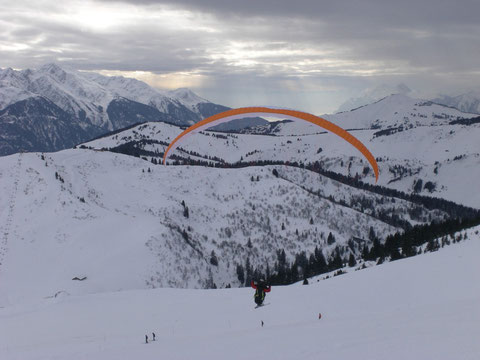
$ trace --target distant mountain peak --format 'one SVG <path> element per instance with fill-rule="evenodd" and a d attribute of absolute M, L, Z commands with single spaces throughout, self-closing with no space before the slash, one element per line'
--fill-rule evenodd
<path fill-rule="evenodd" d="M 168 95 L 173 97 L 174 98 L 179 100 L 185 104 L 190 105 L 190 106 L 195 105 L 199 103 L 206 102 L 208 103 L 209 101 L 202 98 L 196 94 L 191 90 L 187 88 L 179 88 L 168 92 Z"/>
<path fill-rule="evenodd" d="M 62 70 L 62 69 L 57 63 L 51 62 L 53 63 L 47 63 L 43 65 L 39 68 L 39 70 L 44 71 L 50 71 L 54 70 L 55 71 Z"/>
<path fill-rule="evenodd" d="M 353 109 L 373 103 L 391 95 L 399 94 L 406 95 L 413 91 L 406 85 L 401 83 L 395 86 L 391 86 L 386 84 L 381 84 L 374 87 L 367 88 L 362 91 L 357 97 L 349 99 L 340 106 L 337 112 L 349 111 Z"/>
<path fill-rule="evenodd" d="M 437 103 L 456 108 L 464 112 L 480 114 L 480 90 L 473 90 L 457 96 L 440 95 L 436 98 L 432 100 Z"/>
<path fill-rule="evenodd" d="M 38 71 L 46 73 L 46 72 L 50 73 L 69 72 L 78 72 L 75 69 L 67 65 L 63 64 L 61 65 L 55 62 L 50 62 L 52 63 L 47 63 L 41 66 L 37 69 Z M 31 69 L 27 69 L 25 70 L 29 70 Z"/>

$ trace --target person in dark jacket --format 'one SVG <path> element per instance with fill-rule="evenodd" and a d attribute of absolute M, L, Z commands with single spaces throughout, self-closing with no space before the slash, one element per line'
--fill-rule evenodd
<path fill-rule="evenodd" d="M 261 306 L 262 305 L 266 295 L 265 296 L 266 293 L 271 291 L 271 286 L 266 284 L 265 280 L 262 279 L 257 281 L 252 280 L 251 284 L 252 288 L 256 289 L 254 296 L 255 303 L 259 306 Z"/>

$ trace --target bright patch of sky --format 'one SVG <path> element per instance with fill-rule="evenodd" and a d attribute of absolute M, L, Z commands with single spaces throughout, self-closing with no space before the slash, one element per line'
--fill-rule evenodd
<path fill-rule="evenodd" d="M 332 112 L 347 99 L 356 95 L 366 88 L 385 83 L 394 86 L 399 83 L 405 83 L 419 94 L 449 93 L 453 95 L 476 88 L 480 78 L 480 24 L 474 15 L 480 11 L 480 6 L 477 1 L 463 0 L 458 3 L 428 0 L 419 4 L 412 0 L 401 2 L 370 0 L 361 3 L 351 0 L 336 4 L 308 0 L 300 3 L 267 0 L 253 3 L 213 0 L 199 2 L 191 0 L 169 1 L 142 0 L 138 1 L 87 1 L 69 0 L 64 2 L 23 0 L 13 2 L 0 0 L 0 67 L 24 68 L 40 66 L 47 62 L 56 62 L 81 70 L 92 70 L 107 74 L 133 76 L 155 87 L 167 89 L 189 87 L 203 97 L 215 102 L 234 107 L 262 103 L 296 108 L 317 113 Z"/>

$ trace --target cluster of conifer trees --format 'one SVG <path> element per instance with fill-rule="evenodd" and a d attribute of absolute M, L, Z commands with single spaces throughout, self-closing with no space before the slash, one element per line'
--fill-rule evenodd
<path fill-rule="evenodd" d="M 337 246 L 330 257 L 326 259 L 322 251 L 318 247 L 309 255 L 305 252 L 297 253 L 294 262 L 288 263 L 284 249 L 277 252 L 277 260 L 271 272 L 268 263 L 265 271 L 252 268 L 248 258 L 245 266 L 237 265 L 237 275 L 239 280 L 248 287 L 251 279 L 265 278 L 271 285 L 288 285 L 303 280 L 307 278 L 336 270 L 335 275 L 343 274 L 341 269 L 347 266 L 353 267 L 360 261 L 374 261 L 378 264 L 388 261 L 393 261 L 423 253 L 435 251 L 444 246 L 466 239 L 468 235 L 454 235 L 467 228 L 480 225 L 480 213 L 477 217 L 466 219 L 449 219 L 442 222 L 416 226 L 404 232 L 399 232 L 388 236 L 384 242 L 380 241 L 371 230 L 370 240 L 373 240 L 369 244 L 365 243 L 361 251 L 355 251 L 355 246 Z"/>
<path fill-rule="evenodd" d="M 425 251 L 433 251 L 451 242 L 460 241 L 452 235 L 468 227 L 480 225 L 480 211 L 444 199 L 422 196 L 415 193 L 408 194 L 395 189 L 364 183 L 359 175 L 351 177 L 323 169 L 322 165 L 318 161 L 306 164 L 297 162 L 273 161 L 268 160 L 230 163 L 226 163 L 218 159 L 209 158 L 202 160 L 181 157 L 172 155 L 173 165 L 195 165 L 226 168 L 239 168 L 251 166 L 279 165 L 303 168 L 315 172 L 342 183 L 360 189 L 365 190 L 388 197 L 403 199 L 415 204 L 422 205 L 428 209 L 437 209 L 447 213 L 450 219 L 413 227 L 405 221 L 380 214 L 382 221 L 393 225 L 402 227 L 404 230 L 388 236 L 384 242 L 374 236 L 369 243 L 365 243 L 362 249 L 358 251 L 352 247 L 344 246 L 337 246 L 330 257 L 326 260 L 321 249 L 317 248 L 310 254 L 303 252 L 296 255 L 294 262 L 288 263 L 284 249 L 277 253 L 277 260 L 272 269 L 268 264 L 262 269 L 253 269 L 248 258 L 245 265 L 237 265 L 237 275 L 240 282 L 248 286 L 252 278 L 265 278 L 273 285 L 290 284 L 309 277 L 336 270 L 338 275 L 345 265 L 355 266 L 359 260 L 381 263 L 386 260 L 391 261 L 416 255 L 421 247 L 426 244 Z M 142 140 L 124 144 L 109 150 L 135 156 L 142 156 L 163 157 L 163 153 L 145 151 L 140 148 L 152 140 Z M 275 168 L 272 175 L 280 176 Z M 219 262 L 215 255 L 214 262 Z M 197 156 L 200 154 L 191 154 Z"/>

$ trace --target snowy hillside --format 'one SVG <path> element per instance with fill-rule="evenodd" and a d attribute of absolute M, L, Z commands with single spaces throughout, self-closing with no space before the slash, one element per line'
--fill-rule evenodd
<path fill-rule="evenodd" d="M 405 95 L 398 94 L 387 97 L 375 103 L 351 111 L 328 116 L 326 118 L 347 129 L 370 128 L 376 129 L 397 128 L 401 127 L 408 128 L 426 126 L 436 126 L 449 124 L 452 121 L 461 118 L 468 118 L 475 117 L 475 114 L 464 113 L 455 109 L 430 102 L 411 98 Z"/>
<path fill-rule="evenodd" d="M 405 84 L 399 84 L 396 86 L 391 86 L 384 84 L 378 86 L 365 89 L 356 97 L 351 98 L 344 102 L 339 108 L 336 112 L 343 112 L 352 110 L 375 102 L 381 99 L 389 96 L 393 94 L 399 94 L 406 95 L 412 92 Z"/>
<path fill-rule="evenodd" d="M 155 358 L 178 359 L 250 359 L 261 353 L 273 359 L 344 359 L 349 358 L 388 359 L 477 359 L 480 349 L 475 336 L 480 330 L 478 267 L 476 255 L 480 249 L 480 226 L 455 234 L 453 229 L 465 228 L 465 223 L 451 218 L 463 211 L 473 213 L 475 225 L 479 214 L 451 203 L 389 192 L 342 179 L 339 173 L 374 184 L 373 172 L 358 151 L 336 136 L 302 122 L 285 122 L 263 125 L 264 135 L 205 131 L 188 136 L 173 153 L 168 166 L 159 165 L 166 147 L 184 129 L 172 124 L 152 121 L 55 153 L 21 153 L 0 158 L 0 302 L 0 358 L 20 360 L 54 358 L 82 359 Z M 354 111 L 333 115 L 329 119 L 347 129 L 367 146 L 377 159 L 380 169 L 379 184 L 409 193 L 437 196 L 480 209 L 479 187 L 480 167 L 480 126 L 475 115 L 396 94 Z M 19 118 L 45 132 L 56 118 L 62 118 L 61 126 L 82 125 L 58 105 L 45 97 L 29 97 L 0 111 L 3 127 Z M 147 120 L 156 117 L 159 109 L 142 103 L 150 90 L 123 78 L 94 79 L 90 73 L 90 81 L 112 90 L 140 86 L 137 99 L 117 98 L 110 101 L 107 113 L 125 127 L 137 116 Z M 266 276 L 275 283 L 292 283 L 312 274 L 323 274 L 310 279 L 310 285 L 275 286 L 267 298 L 267 307 L 253 309 L 252 289 L 224 289 L 249 284 L 249 279 Z M 184 89 L 175 93 L 192 113 L 202 108 L 195 95 Z M 439 251 L 392 262 L 387 261 L 416 254 L 439 246 Z M 156 333 L 157 341 L 145 344 L 145 334 Z M 426 237 L 441 234 L 446 234 L 436 243 Z M 316 163 L 312 172 L 300 164 Z M 216 104 L 201 109 L 216 112 Z M 330 270 L 338 276 L 324 280 Z M 409 230 L 413 224 L 428 226 Z"/>
<path fill-rule="evenodd" d="M 322 115 L 322 117 L 348 130 L 357 129 L 368 129 L 385 130 L 389 129 L 393 132 L 407 130 L 415 127 L 448 125 L 453 121 L 460 119 L 469 119 L 478 117 L 478 115 L 473 113 L 466 113 L 450 107 L 429 101 L 416 99 L 400 94 L 388 96 L 370 104 L 349 111 L 333 114 Z M 257 129 L 250 129 L 247 133 L 267 134 L 280 136 L 293 136 L 319 133 L 324 130 L 312 124 L 301 121 L 283 121 L 271 126 L 268 132 L 264 126 Z"/>
<path fill-rule="evenodd" d="M 458 123 L 458 119 L 473 119 L 475 115 L 431 103 L 420 102 L 402 95 L 395 95 L 351 112 L 327 116 L 329 120 L 347 129 L 365 129 L 352 131 L 353 135 L 363 142 L 377 159 L 380 170 L 379 185 L 393 188 L 408 193 L 415 191 L 421 194 L 443 198 L 465 205 L 480 208 L 480 197 L 471 196 L 471 191 L 478 192 L 480 188 L 477 180 L 480 176 L 480 123 L 467 124 Z M 191 135 L 181 142 L 174 155 L 203 161 L 250 162 L 263 160 L 306 163 L 318 161 L 324 169 L 353 177 L 357 175 L 365 182 L 374 183 L 374 176 L 366 161 L 357 150 L 335 135 L 326 132 L 321 128 L 302 121 L 290 121 L 276 124 L 270 136 L 243 134 L 216 134 L 212 132 L 203 132 Z M 150 160 L 155 157 L 160 161 L 166 146 L 183 130 L 170 124 L 146 124 L 85 144 L 96 149 L 113 148 L 126 144 L 136 149 L 145 150 L 141 154 Z"/>
<path fill-rule="evenodd" d="M 420 360 L 428 359 L 445 360 L 457 359 L 477 360 L 480 349 L 478 338 L 480 331 L 480 286 L 478 280 L 480 243 L 479 228 L 468 230 L 468 240 L 443 248 L 438 251 L 320 281 L 307 286 L 295 285 L 273 288 L 266 301 L 270 305 L 253 310 L 252 289 L 192 290 L 161 289 L 137 291 L 128 291 L 82 296 L 59 296 L 34 303 L 0 308 L 0 358 L 12 360 L 55 359 L 79 359 L 104 360 L 124 358 L 134 359 L 253 359 L 260 353 L 272 359 L 297 359 L 302 360 L 359 358 L 363 359 Z M 152 332 L 156 333 L 156 341 L 152 343 Z M 151 341 L 145 344 L 146 333 Z M 19 281 L 17 287 L 24 286 Z"/>
<path fill-rule="evenodd" d="M 209 101 L 200 97 L 187 88 L 180 88 L 175 90 L 169 91 L 167 93 L 170 97 L 176 99 L 180 101 L 189 108 L 194 111 L 196 105 L 200 103 L 204 103 L 209 102 Z"/>
<path fill-rule="evenodd" d="M 462 111 L 473 113 L 480 114 L 480 91 L 472 91 L 456 96 L 451 96 L 443 95 L 436 98 L 432 101 L 449 106 L 454 107 Z"/>
<path fill-rule="evenodd" d="M 65 292 L 73 295 L 89 293 L 168 286 L 193 288 L 232 285 L 239 286 L 238 266 L 266 271 L 267 264 L 273 270 L 280 250 L 284 250 L 289 263 L 302 251 L 308 256 L 318 247 L 328 259 L 334 250 L 344 255 L 360 253 L 362 244 L 371 244 L 371 228 L 383 237 L 400 230 L 401 220 L 416 224 L 445 219 L 446 213 L 402 200 L 358 190 L 303 169 L 276 167 L 252 167 L 241 169 L 218 169 L 184 166 L 155 166 L 141 159 L 114 153 L 85 150 L 67 150 L 43 156 L 35 153 L 10 156 L 0 159 L 1 193 L 9 195 L 0 197 L 0 223 L 3 242 L 0 249 L 0 305 L 13 304 Z M 335 239 L 327 242 L 330 232 Z M 88 279 L 75 282 L 75 277 Z M 280 174 L 273 176 L 273 168 Z M 354 238 L 358 244 L 348 243 Z"/>

